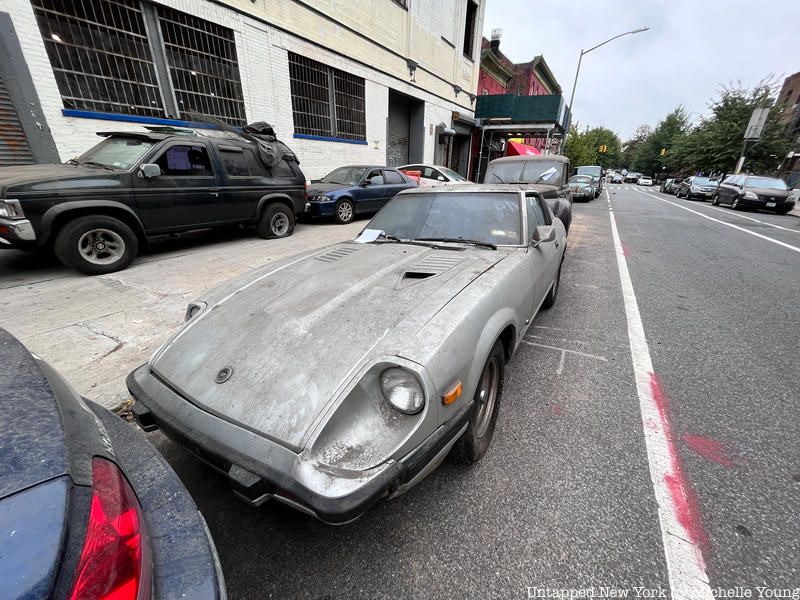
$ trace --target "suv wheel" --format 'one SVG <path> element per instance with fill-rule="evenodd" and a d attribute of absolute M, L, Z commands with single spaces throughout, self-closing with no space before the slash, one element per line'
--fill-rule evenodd
<path fill-rule="evenodd" d="M 261 217 L 256 226 L 257 234 L 264 239 L 270 239 L 286 237 L 292 234 L 295 226 L 295 219 L 291 210 L 285 205 L 281 203 L 272 203 L 263 210 Z"/>
<path fill-rule="evenodd" d="M 97 215 L 81 217 L 69 222 L 58 232 L 54 245 L 55 254 L 63 264 L 84 273 L 92 275 L 111 273 L 126 268 L 138 253 L 138 239 L 132 230 L 122 221 L 109 216 Z"/>

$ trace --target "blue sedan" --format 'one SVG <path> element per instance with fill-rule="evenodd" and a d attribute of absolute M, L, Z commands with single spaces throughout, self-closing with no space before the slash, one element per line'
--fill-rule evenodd
<path fill-rule="evenodd" d="M 322 217 L 332 217 L 340 224 L 351 223 L 357 214 L 375 213 L 398 193 L 406 189 L 419 186 L 415 181 L 396 169 L 372 165 L 352 165 L 338 168 L 320 180 L 312 182 L 307 194 L 306 215 Z"/>

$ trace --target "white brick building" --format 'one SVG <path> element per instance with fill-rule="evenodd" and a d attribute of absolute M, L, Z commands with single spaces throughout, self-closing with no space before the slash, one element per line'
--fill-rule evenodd
<path fill-rule="evenodd" d="M 95 132 L 158 125 L 184 125 L 193 119 L 184 108 L 212 114 L 234 125 L 267 120 L 298 155 L 305 174 L 313 179 L 347 163 L 399 164 L 405 162 L 443 162 L 467 174 L 468 150 L 478 73 L 477 63 L 485 0 L 159 0 L 0 0 L 0 118 L 4 109 L 11 125 L 0 127 L 0 165 L 67 160 L 99 141 Z"/>

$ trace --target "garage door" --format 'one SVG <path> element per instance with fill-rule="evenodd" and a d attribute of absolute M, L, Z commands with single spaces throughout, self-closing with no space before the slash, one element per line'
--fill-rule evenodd
<path fill-rule="evenodd" d="M 408 101 L 400 96 L 389 94 L 389 103 L 387 133 L 387 166 L 401 166 L 409 163 L 410 112 L 410 105 Z"/>
<path fill-rule="evenodd" d="M 19 120 L 17 112 L 3 78 L 0 73 L 0 166 L 8 166 L 30 164 L 34 164 L 34 158 L 24 131 Z"/>

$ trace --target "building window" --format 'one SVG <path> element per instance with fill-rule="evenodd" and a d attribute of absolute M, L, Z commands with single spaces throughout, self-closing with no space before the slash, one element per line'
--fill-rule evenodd
<path fill-rule="evenodd" d="M 65 108 L 147 116 L 164 116 L 164 110 L 142 12 L 138 0 L 99 0 L 91 2 L 63 2 L 56 0 L 32 0 L 37 21 Z"/>
<path fill-rule="evenodd" d="M 473 60 L 475 41 L 475 34 L 477 14 L 477 6 L 473 0 L 466 0 L 466 13 L 464 37 L 463 51 L 464 55 Z"/>
<path fill-rule="evenodd" d="M 159 6 L 157 10 L 169 70 L 178 110 L 182 112 L 196 112 L 215 117 L 227 123 L 238 125 L 245 123 L 245 111 L 233 30 L 215 24 L 182 12 Z"/>
<path fill-rule="evenodd" d="M 290 52 L 289 57 L 290 76 L 293 116 L 295 133 L 300 134 L 333 137 L 357 141 L 366 141 L 364 79 Z"/>
<path fill-rule="evenodd" d="M 137 0 L 94 0 L 90 1 L 32 0 L 35 15 L 65 108 L 150 117 L 173 117 L 185 112 L 203 113 L 235 125 L 245 124 L 245 112 L 233 31 L 190 15 Z M 158 72 L 169 74 L 169 82 L 159 81 Z"/>

